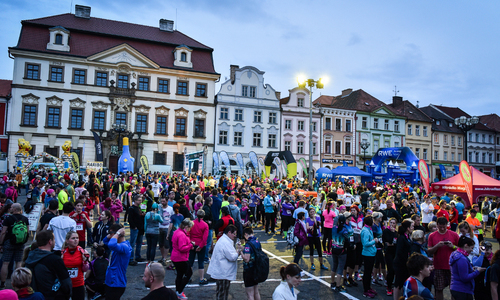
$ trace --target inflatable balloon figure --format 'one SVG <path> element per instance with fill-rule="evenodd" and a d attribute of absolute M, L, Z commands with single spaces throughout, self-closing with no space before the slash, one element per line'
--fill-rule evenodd
<path fill-rule="evenodd" d="M 19 149 L 16 153 L 16 155 L 21 155 L 19 156 L 27 157 L 29 156 L 29 152 L 32 148 L 29 142 L 22 138 L 18 139 L 18 145 Z"/>
<path fill-rule="evenodd" d="M 67 140 L 61 147 L 63 150 L 64 151 L 62 156 L 65 156 L 70 157 L 71 153 L 70 155 L 71 145 L 71 141 L 69 140 Z"/>
<path fill-rule="evenodd" d="M 129 171 L 134 171 L 134 163 L 135 159 L 130 155 L 129 146 L 129 138 L 125 137 L 123 139 L 123 149 L 122 154 L 119 159 L 118 162 L 118 173 L 125 173 Z"/>

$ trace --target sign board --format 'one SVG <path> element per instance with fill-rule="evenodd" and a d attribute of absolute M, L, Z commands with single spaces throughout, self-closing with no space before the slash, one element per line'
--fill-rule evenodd
<path fill-rule="evenodd" d="M 23 215 L 27 217 L 29 221 L 29 230 L 32 231 L 36 231 L 38 226 L 39 221 L 44 205 L 43 203 L 35 203 L 32 210 L 29 214 L 23 213 Z"/>
<path fill-rule="evenodd" d="M 93 162 L 87 161 L 86 168 L 88 173 L 92 172 L 92 171 L 96 173 L 98 172 L 102 172 L 103 168 L 103 162 Z"/>
<path fill-rule="evenodd" d="M 334 159 L 322 159 L 322 162 L 325 163 L 343 163 L 344 161 L 348 164 L 353 164 L 353 160 Z"/>

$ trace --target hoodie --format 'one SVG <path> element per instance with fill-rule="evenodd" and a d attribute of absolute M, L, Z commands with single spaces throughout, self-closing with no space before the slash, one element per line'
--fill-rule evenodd
<path fill-rule="evenodd" d="M 61 257 L 51 252 L 39 249 L 35 249 L 29 253 L 26 263 L 26 267 L 30 269 L 33 275 L 33 279 L 31 285 L 36 292 L 40 292 L 49 300 L 66 296 L 69 298 L 72 288 L 72 283 L 67 270 Z M 60 284 L 58 291 L 53 291 L 53 287 L 57 280 Z"/>
<path fill-rule="evenodd" d="M 462 254 L 463 250 L 459 249 L 453 252 L 450 256 L 449 262 L 451 270 L 451 279 L 450 290 L 470 294 L 474 294 L 474 278 L 478 276 L 480 272 L 473 270 L 472 265 L 466 255 Z"/>

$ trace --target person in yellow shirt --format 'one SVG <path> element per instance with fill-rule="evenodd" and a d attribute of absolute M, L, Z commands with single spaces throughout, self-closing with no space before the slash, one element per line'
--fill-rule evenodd
<path fill-rule="evenodd" d="M 63 206 L 67 201 L 68 203 L 68 195 L 66 190 L 61 188 L 60 186 L 57 186 L 56 190 L 58 197 L 59 207 L 58 209 L 60 214 L 62 214 Z"/>

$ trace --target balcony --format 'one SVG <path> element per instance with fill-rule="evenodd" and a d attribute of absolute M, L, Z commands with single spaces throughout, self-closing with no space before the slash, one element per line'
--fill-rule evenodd
<path fill-rule="evenodd" d="M 133 89 L 125 88 L 119 88 L 111 86 L 110 89 L 110 94 L 116 96 L 121 96 L 134 97 L 135 95 L 136 89 L 132 88 Z"/>

